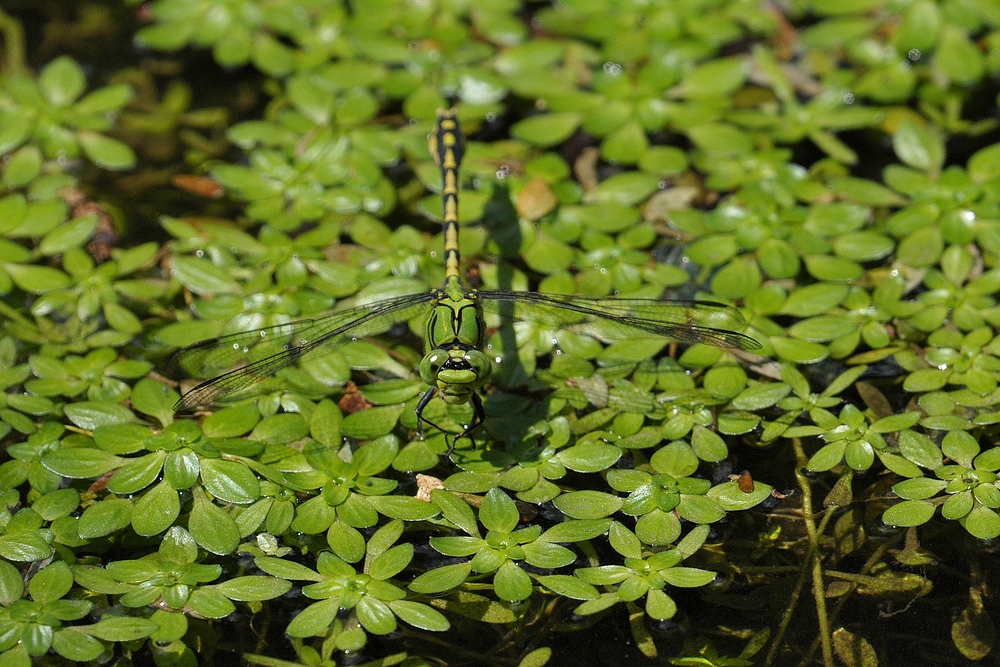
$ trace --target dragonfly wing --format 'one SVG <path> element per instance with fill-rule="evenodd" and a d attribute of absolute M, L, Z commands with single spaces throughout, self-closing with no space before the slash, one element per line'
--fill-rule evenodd
<path fill-rule="evenodd" d="M 756 350 L 762 347 L 755 339 L 733 330 L 747 326 L 745 320 L 737 310 L 728 306 L 703 302 L 616 298 L 599 298 L 501 290 L 480 291 L 484 310 L 498 314 L 503 318 L 522 319 L 558 326 L 569 326 L 586 330 L 588 323 L 600 323 L 599 333 L 614 338 L 625 338 L 648 335 L 663 336 L 687 342 L 699 342 L 721 347 Z"/>
<path fill-rule="evenodd" d="M 176 411 L 211 404 L 228 395 L 248 387 L 315 353 L 327 352 L 348 341 L 385 332 L 397 322 L 408 320 L 424 311 L 427 303 L 434 297 L 432 292 L 407 295 L 335 312 L 316 318 L 296 321 L 248 332 L 237 333 L 203 341 L 183 349 L 176 356 L 176 363 L 188 375 L 198 378 L 212 378 L 186 393 L 175 406 Z"/>

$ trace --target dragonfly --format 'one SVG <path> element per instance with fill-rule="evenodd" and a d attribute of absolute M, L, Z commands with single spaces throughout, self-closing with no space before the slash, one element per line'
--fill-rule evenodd
<path fill-rule="evenodd" d="M 740 313 L 732 307 L 707 302 L 608 297 L 594 297 L 497 289 L 483 290 L 468 287 L 461 277 L 459 238 L 459 168 L 464 152 L 464 140 L 455 109 L 438 111 L 436 126 L 428 139 L 429 150 L 441 173 L 445 278 L 443 285 L 430 291 L 398 296 L 312 318 L 209 339 L 180 350 L 177 359 L 181 368 L 198 378 L 211 377 L 184 394 L 174 407 L 175 411 L 188 411 L 216 404 L 221 399 L 246 389 L 307 358 L 330 351 L 350 341 L 377 335 L 425 313 L 425 354 L 417 370 L 428 387 L 416 405 L 417 433 L 422 437 L 424 424 L 448 433 L 423 415 L 426 407 L 436 397 L 451 405 L 472 404 L 472 418 L 449 444 L 449 457 L 459 439 L 468 436 L 485 422 L 482 394 L 494 371 L 493 362 L 483 349 L 488 329 L 484 313 L 494 313 L 506 318 L 538 321 L 558 328 L 598 323 L 602 332 L 622 338 L 665 337 L 680 341 L 751 351 L 762 348 L 756 340 L 734 330 L 747 325 Z"/>

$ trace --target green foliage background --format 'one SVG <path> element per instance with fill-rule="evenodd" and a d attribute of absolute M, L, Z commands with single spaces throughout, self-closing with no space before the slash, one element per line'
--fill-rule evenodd
<path fill-rule="evenodd" d="M 681 665 L 908 664 L 989 660 L 996 636 L 990 616 L 1000 524 L 1000 336 L 1000 145 L 997 141 L 1000 6 L 991 0 L 567 0 L 563 2 L 340 0 L 111 0 L 46 6 L 14 1 L 0 9 L 0 297 L 0 664 L 193 664 L 236 652 L 253 663 L 321 665 L 359 656 L 373 664 L 596 664 L 609 644 L 617 660 Z M 468 136 L 461 197 L 464 266 L 482 286 L 603 296 L 710 298 L 740 307 L 760 355 L 643 339 L 613 342 L 528 321 L 492 334 L 489 349 L 503 360 L 486 400 L 487 425 L 449 461 L 444 433 L 415 436 L 420 318 L 394 335 L 352 342 L 265 382 L 253 396 L 193 417 L 173 414 L 179 388 L 168 358 L 181 345 L 435 287 L 442 281 L 439 176 L 424 146 L 437 109 L 454 104 Z M 468 407 L 431 403 L 427 415 L 455 433 L 469 418 Z"/>

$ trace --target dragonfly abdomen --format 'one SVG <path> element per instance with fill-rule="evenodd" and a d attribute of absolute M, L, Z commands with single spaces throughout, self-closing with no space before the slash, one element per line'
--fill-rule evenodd
<path fill-rule="evenodd" d="M 455 109 L 439 112 L 437 124 L 429 139 L 430 151 L 442 174 L 443 228 L 446 281 L 460 278 L 460 263 L 458 225 L 458 197 L 459 191 L 458 170 L 464 151 L 463 140 Z"/>

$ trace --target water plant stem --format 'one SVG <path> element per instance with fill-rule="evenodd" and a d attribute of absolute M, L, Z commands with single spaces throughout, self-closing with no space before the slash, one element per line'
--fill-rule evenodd
<path fill-rule="evenodd" d="M 24 32 L 21 23 L 0 9 L 0 34 L 3 40 L 5 54 L 4 58 L 6 70 L 10 72 L 21 72 L 25 70 L 25 63 Z"/>

